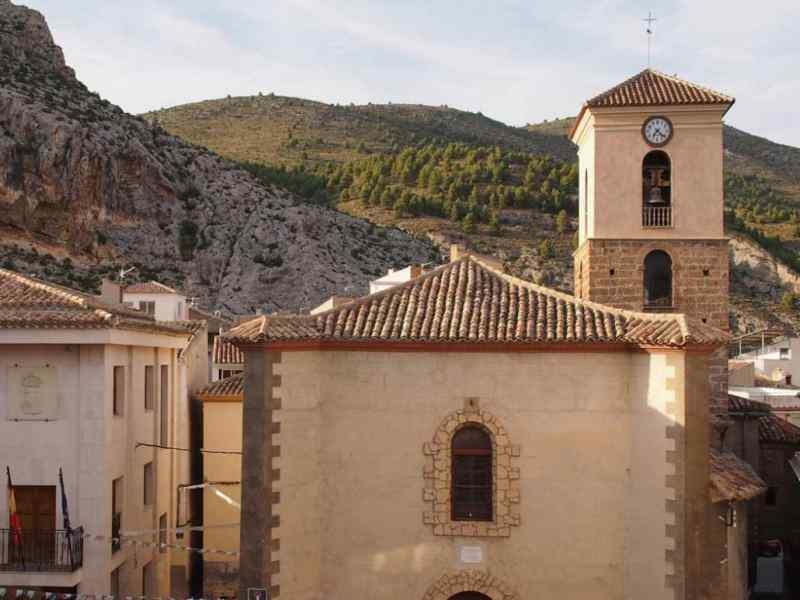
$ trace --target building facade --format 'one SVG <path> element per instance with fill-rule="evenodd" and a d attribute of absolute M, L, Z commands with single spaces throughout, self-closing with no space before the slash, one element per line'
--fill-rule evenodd
<path fill-rule="evenodd" d="M 172 591 L 170 547 L 155 544 L 174 542 L 176 491 L 181 466 L 175 453 L 157 449 L 153 445 L 172 445 L 181 439 L 180 395 L 191 373 L 184 366 L 196 338 L 205 341 L 205 332 L 179 324 L 157 323 L 150 315 L 0 269 L 0 453 L 12 476 L 17 507 L 22 523 L 22 545 L 16 544 L 6 528 L 0 537 L 0 587 L 69 593 L 168 596 Z M 58 478 L 61 469 L 72 532 L 66 532 Z M 0 513 L 8 524 L 7 495 L 0 497 Z"/>
<path fill-rule="evenodd" d="M 456 253 L 449 264 L 373 294 L 314 315 L 262 316 L 233 328 L 224 337 L 245 353 L 240 589 L 271 587 L 274 595 L 298 600 L 359 597 L 420 600 L 557 598 L 730 598 L 745 593 L 738 568 L 742 542 L 726 516 L 764 487 L 751 468 L 733 454 L 714 447 L 714 373 L 726 340 L 727 251 L 722 233 L 721 116 L 733 100 L 676 79 L 647 71 L 611 91 L 622 98 L 641 91 L 637 104 L 595 109 L 591 100 L 575 125 L 582 167 L 581 244 L 576 254 L 578 298 L 513 278 L 482 257 Z M 697 278 L 713 295 L 689 293 Z M 710 173 L 699 191 L 689 187 L 704 171 Z M 655 143 L 672 153 L 646 158 Z M 676 94 L 644 107 L 665 88 Z M 656 135 L 647 126 L 658 116 Z"/>

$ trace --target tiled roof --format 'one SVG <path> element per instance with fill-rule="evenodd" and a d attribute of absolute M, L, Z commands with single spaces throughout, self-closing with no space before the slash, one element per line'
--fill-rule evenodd
<path fill-rule="evenodd" d="M 156 281 L 151 281 L 147 282 L 144 282 L 133 284 L 124 288 L 123 293 L 141 294 L 179 294 L 179 292 L 174 289 L 167 286 Z"/>
<path fill-rule="evenodd" d="M 733 105 L 735 98 L 673 76 L 665 74 L 653 69 L 646 69 L 641 72 L 585 102 L 572 127 L 569 138 L 573 136 L 587 108 L 602 107 L 660 106 L 673 105 Z"/>
<path fill-rule="evenodd" d="M 214 337 L 212 351 L 212 362 L 215 364 L 229 365 L 230 364 L 244 364 L 244 355 L 241 350 L 231 343 L 224 340 L 219 335 Z"/>
<path fill-rule="evenodd" d="M 800 398 L 797 394 L 789 395 L 780 395 L 764 394 L 761 398 L 762 402 L 770 406 L 771 409 L 778 411 L 800 411 Z"/>
<path fill-rule="evenodd" d="M 749 464 L 745 462 L 731 452 L 721 452 L 710 448 L 710 494 L 712 502 L 729 501 L 740 501 L 747 500 L 761 494 L 766 491 L 766 485 Z"/>
<path fill-rule="evenodd" d="M 777 443 L 800 444 L 800 428 L 785 420 L 771 413 L 764 416 L 759 419 L 759 435 L 760 441 L 770 443 Z"/>
<path fill-rule="evenodd" d="M 728 396 L 728 408 L 730 413 L 769 413 L 771 409 L 768 404 L 730 394 Z"/>
<path fill-rule="evenodd" d="M 198 393 L 198 397 L 202 400 L 209 401 L 224 399 L 242 399 L 244 391 L 244 374 L 240 373 L 228 377 L 211 383 Z"/>
<path fill-rule="evenodd" d="M 223 334 L 224 339 L 237 344 L 305 341 L 374 342 L 529 344 L 554 343 L 630 344 L 676 347 L 691 345 L 718 345 L 727 341 L 727 334 L 715 328 L 679 314 L 639 313 L 617 309 L 586 301 L 512 277 L 494 268 L 478 257 L 467 255 L 413 280 L 316 315 L 260 316 L 239 325 Z"/>
<path fill-rule="evenodd" d="M 122 305 L 110 304 L 90 295 L 21 275 L 12 271 L 0 269 L 0 328 L 12 329 L 62 329 L 111 328 L 153 331 L 163 333 L 186 336 L 189 332 L 184 324 L 157 322 L 150 316 Z"/>
<path fill-rule="evenodd" d="M 636 75 L 606 91 L 588 100 L 585 105 L 592 107 L 612 106 L 690 105 L 717 104 L 730 104 L 734 103 L 734 98 L 676 77 L 668 75 L 652 69 L 645 69 Z"/>

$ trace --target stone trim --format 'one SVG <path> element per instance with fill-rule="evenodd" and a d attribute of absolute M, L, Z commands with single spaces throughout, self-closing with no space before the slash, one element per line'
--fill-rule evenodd
<path fill-rule="evenodd" d="M 476 592 L 484 594 L 492 600 L 519 600 L 519 596 L 504 582 L 500 580 L 488 571 L 474 570 L 470 569 L 452 572 L 444 575 L 431 585 L 422 600 L 449 600 L 453 595 L 463 592 Z"/>
<path fill-rule="evenodd" d="M 279 417 L 282 404 L 280 393 L 282 385 L 282 375 L 278 371 L 282 362 L 282 357 L 280 353 L 274 353 L 272 365 L 273 367 L 271 381 L 272 390 L 271 397 L 272 418 L 270 432 L 271 453 L 272 467 L 271 472 L 272 486 L 271 503 L 272 509 L 271 538 L 269 546 L 270 560 L 269 570 L 270 574 L 270 598 L 278 598 L 280 594 L 280 587 L 278 579 L 280 572 L 280 539 L 279 535 L 280 521 L 279 507 L 280 503 L 280 492 L 279 488 L 280 476 L 279 460 L 281 455 L 280 434 L 280 421 Z"/>
<path fill-rule="evenodd" d="M 446 536 L 489 537 L 510 537 L 511 527 L 520 525 L 520 503 L 519 468 L 514 465 L 520 454 L 520 446 L 512 445 L 505 429 L 494 415 L 477 407 L 477 399 L 471 398 L 465 402 L 465 408 L 452 413 L 443 420 L 437 429 L 431 442 L 426 442 L 423 447 L 425 457 L 423 499 L 428 506 L 423 515 L 423 523 L 432 526 L 434 535 Z M 493 480 L 493 521 L 451 521 L 451 501 L 452 461 L 451 446 L 453 434 L 467 424 L 476 424 L 484 428 L 491 437 L 493 449 L 492 460 Z"/>

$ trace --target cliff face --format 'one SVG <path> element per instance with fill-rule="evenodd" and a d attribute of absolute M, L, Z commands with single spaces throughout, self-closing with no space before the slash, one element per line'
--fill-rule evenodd
<path fill-rule="evenodd" d="M 167 134 L 162 128 L 130 115 L 89 91 L 66 65 L 60 48 L 55 45 L 43 16 L 35 11 L 0 0 L 0 226 L 66 246 L 74 255 L 138 266 L 142 274 L 179 285 L 211 306 L 231 312 L 308 308 L 332 293 L 364 291 L 367 280 L 391 267 L 436 257 L 431 245 L 396 229 L 380 228 L 337 212 L 300 203 L 284 191 L 265 188 L 224 159 Z"/>

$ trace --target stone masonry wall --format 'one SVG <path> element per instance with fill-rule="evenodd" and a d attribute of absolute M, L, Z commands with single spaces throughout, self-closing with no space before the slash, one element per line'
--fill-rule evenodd
<path fill-rule="evenodd" d="M 616 240 L 588 239 L 575 253 L 575 290 L 578 297 L 620 308 L 639 311 L 643 310 L 644 294 L 644 258 L 651 250 L 663 250 L 671 256 L 673 268 L 673 310 L 697 318 L 722 329 L 728 330 L 729 249 L 727 240 Z"/>

